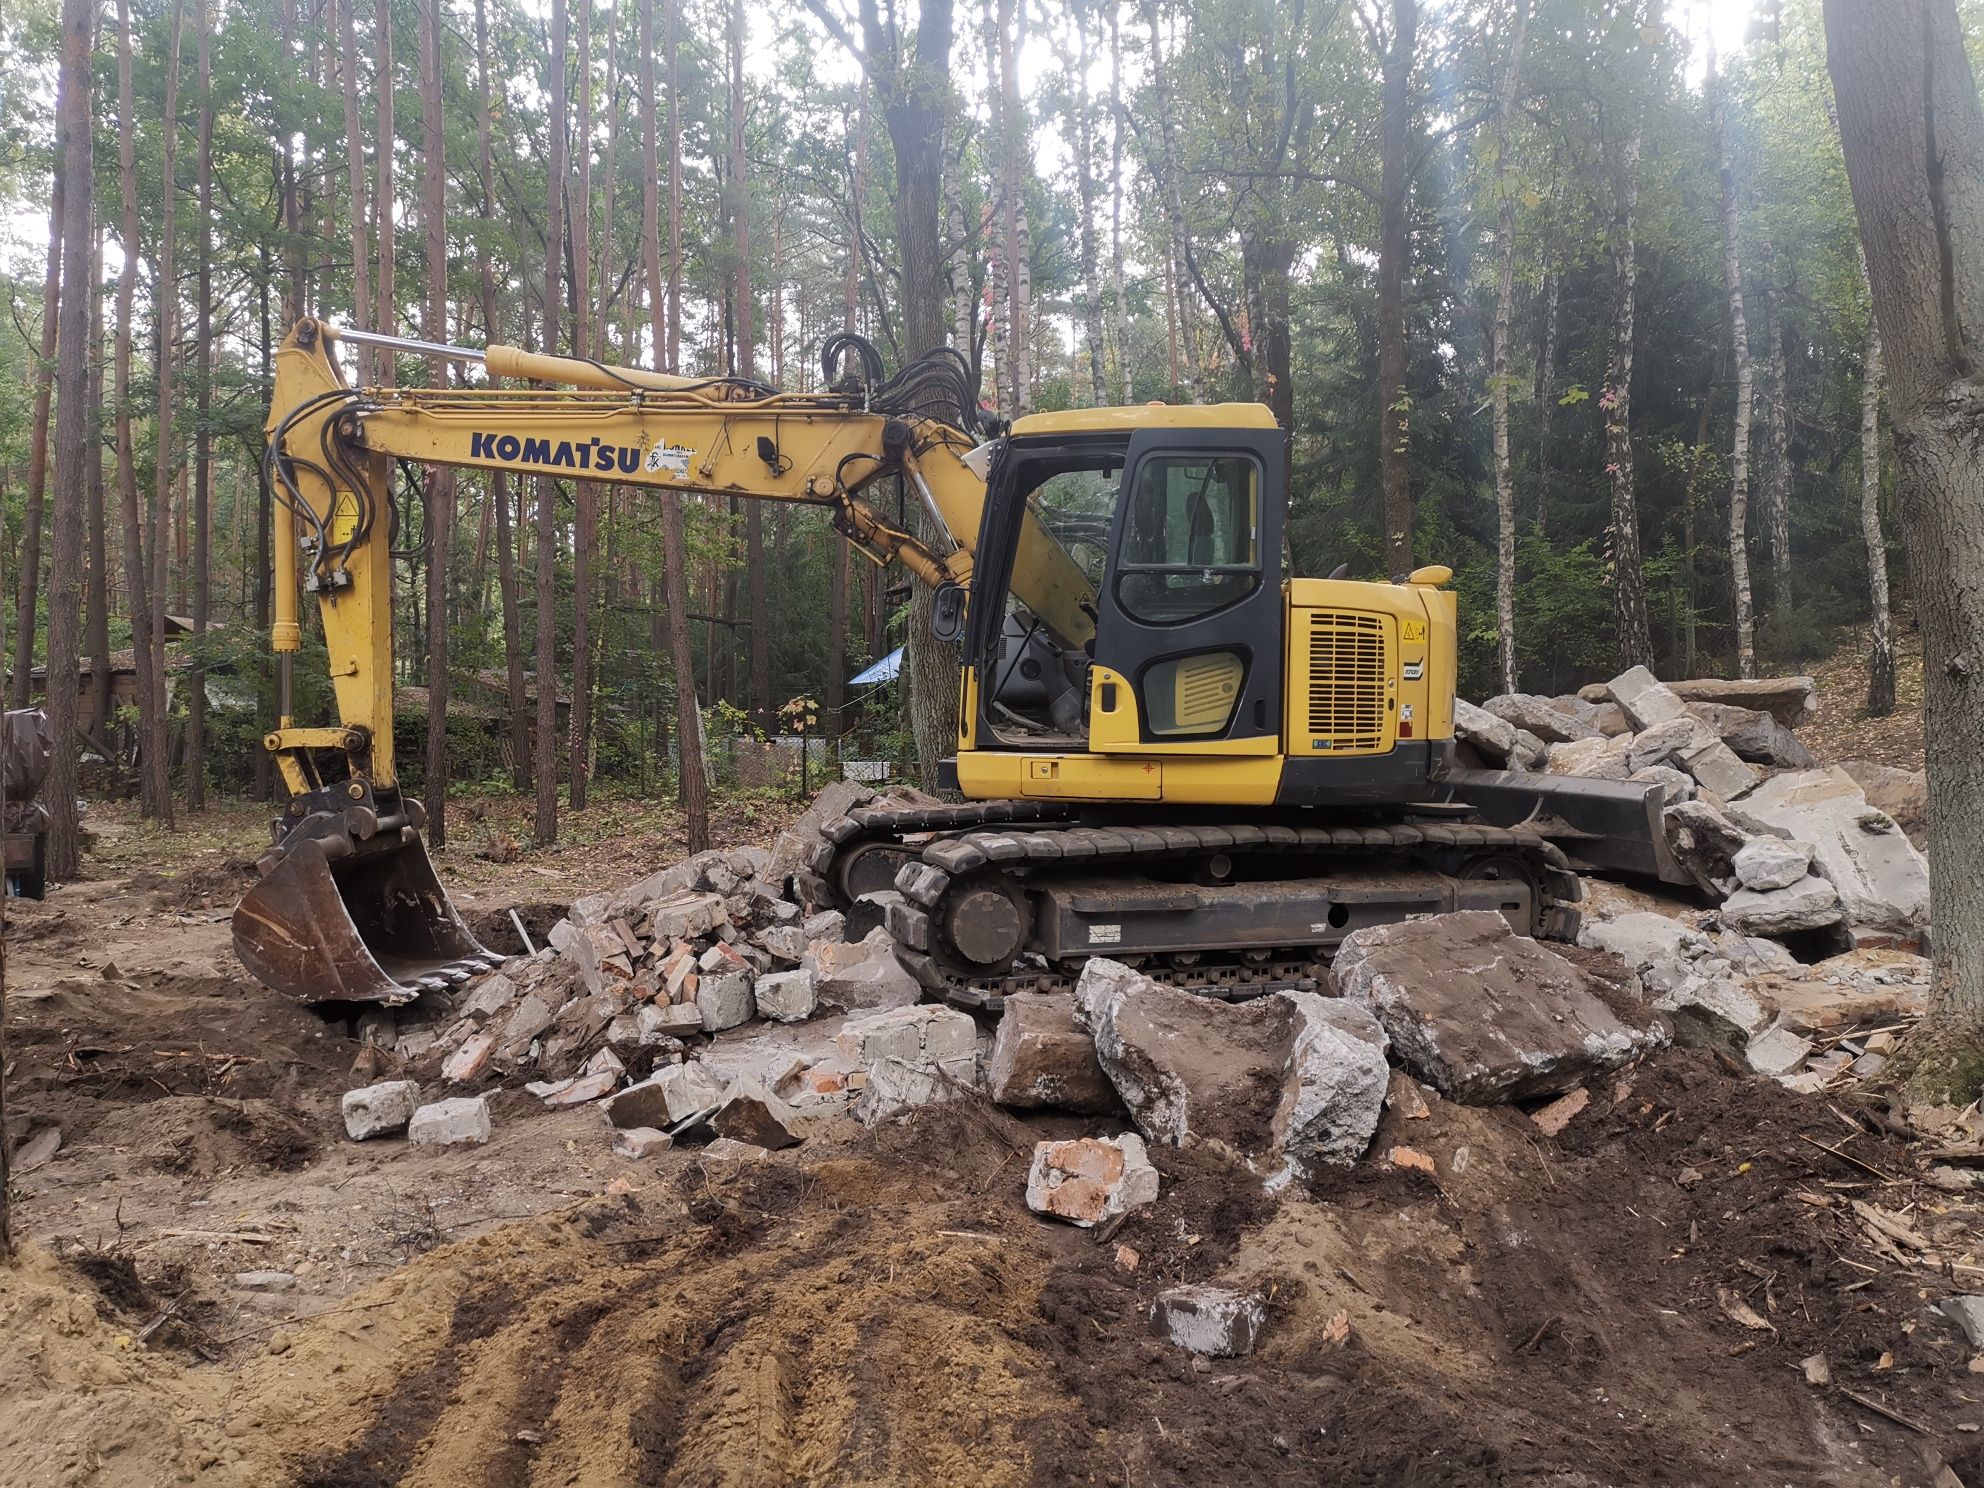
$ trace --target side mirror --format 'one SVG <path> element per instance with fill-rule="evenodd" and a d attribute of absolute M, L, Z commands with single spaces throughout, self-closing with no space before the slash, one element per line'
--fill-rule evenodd
<path fill-rule="evenodd" d="M 931 632 L 936 640 L 947 643 L 959 642 L 964 634 L 967 596 L 966 590 L 956 582 L 948 581 L 938 586 L 934 594 L 931 617 Z"/>

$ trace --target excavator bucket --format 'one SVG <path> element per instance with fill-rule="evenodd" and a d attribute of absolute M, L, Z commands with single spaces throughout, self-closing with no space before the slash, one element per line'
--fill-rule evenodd
<path fill-rule="evenodd" d="M 442 990 L 500 964 L 503 959 L 479 944 L 459 915 L 437 877 L 418 830 L 408 825 L 357 844 L 340 837 L 294 836 L 264 860 L 264 875 L 242 898 L 232 916 L 233 944 L 242 963 L 264 984 L 306 1002 L 344 1001 L 395 1004 L 408 1002 L 425 990 Z"/>

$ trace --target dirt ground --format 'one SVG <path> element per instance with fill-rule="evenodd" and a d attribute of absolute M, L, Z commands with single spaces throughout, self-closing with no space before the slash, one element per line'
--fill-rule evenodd
<path fill-rule="evenodd" d="M 679 1150 L 642 1164 L 616 1158 L 594 1111 L 547 1112 L 521 1091 L 498 1096 L 490 1145 L 437 1152 L 343 1139 L 336 1102 L 360 1049 L 351 1029 L 265 991 L 231 962 L 225 918 L 261 836 L 258 814 L 241 808 L 168 840 L 101 810 L 91 878 L 9 912 L 7 1049 L 12 1140 L 59 1126 L 60 1150 L 14 1179 L 25 1256 L 0 1274 L 0 1485 L 217 1483 L 309 1485 L 1206 1484 L 1984 1484 L 1984 1375 L 1935 1301 L 1984 1286 L 1979 1205 L 1920 1183 L 1926 1160 L 1887 1111 L 1791 1095 L 1691 1051 L 1672 1051 L 1593 1090 L 1591 1107 L 1553 1139 L 1517 1108 L 1473 1109 L 1399 1095 L 1366 1162 L 1301 1191 L 1268 1198 L 1255 1179 L 1164 1148 L 1162 1198 L 1103 1240 L 1028 1213 L 1023 1182 L 1034 1141 L 1112 1127 L 1071 1117 L 1029 1121 L 968 1101 L 870 1132 L 841 1117 L 807 1122 L 804 1145 L 746 1165 Z M 680 851 L 667 820 L 611 803 L 572 823 L 562 850 L 517 856 L 515 822 L 461 812 L 443 871 L 468 915 L 493 928 L 517 905 L 534 935 L 577 893 L 625 880 Z M 1151 1336 L 1148 1306 L 1166 1285 L 1215 1279 L 1260 1290 L 1272 1305 L 1259 1349 L 1240 1360 L 1199 1360 Z M 783 815 L 774 805 L 726 821 L 723 841 L 764 839 Z M 1871 1233 L 1855 1200 L 1892 1217 L 1934 1255 Z M 1401 1145 L 1431 1157 L 1432 1175 L 1384 1160 Z"/>

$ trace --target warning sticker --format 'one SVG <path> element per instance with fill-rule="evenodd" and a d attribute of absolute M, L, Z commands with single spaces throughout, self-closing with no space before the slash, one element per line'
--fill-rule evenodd
<path fill-rule="evenodd" d="M 1088 942 L 1093 945 L 1113 945 L 1122 943 L 1122 928 L 1120 924 L 1091 924 L 1088 928 Z"/>
<path fill-rule="evenodd" d="M 686 447 L 669 445 L 665 439 L 658 442 L 648 453 L 645 460 L 645 468 L 650 473 L 664 473 L 677 477 L 686 477 L 695 451 Z"/>
<path fill-rule="evenodd" d="M 1427 632 L 1426 622 L 1408 619 L 1401 621 L 1400 636 L 1403 643 L 1422 642 L 1426 640 Z"/>

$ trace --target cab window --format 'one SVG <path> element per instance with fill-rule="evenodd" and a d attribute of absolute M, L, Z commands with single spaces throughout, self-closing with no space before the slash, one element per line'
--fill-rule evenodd
<path fill-rule="evenodd" d="M 1125 516 L 1124 539 L 1118 567 L 1117 598 L 1125 613 L 1145 624 L 1179 624 L 1205 617 L 1250 595 L 1261 583 L 1259 536 L 1259 468 L 1250 456 L 1229 453 L 1214 455 L 1165 454 L 1148 457 L 1137 468 Z"/>

